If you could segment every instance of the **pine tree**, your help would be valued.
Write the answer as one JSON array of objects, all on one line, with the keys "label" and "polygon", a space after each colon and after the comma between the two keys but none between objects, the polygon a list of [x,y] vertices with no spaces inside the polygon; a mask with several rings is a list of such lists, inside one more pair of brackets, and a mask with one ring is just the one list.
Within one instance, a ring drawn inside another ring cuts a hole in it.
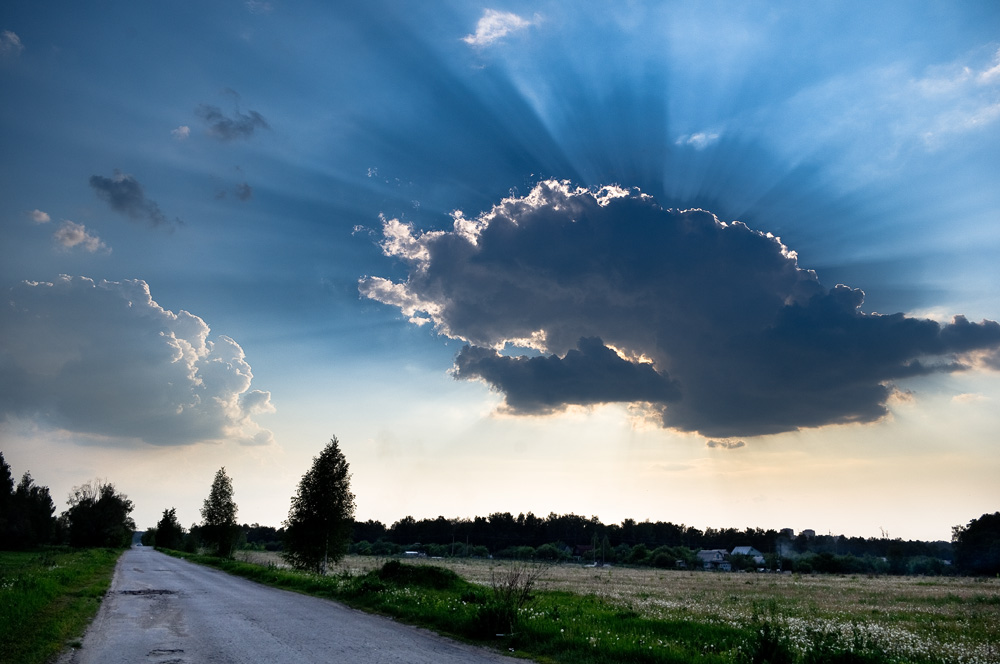
[{"label": "pine tree", "polygon": [[234,500],[232,483],[223,466],[215,475],[209,495],[205,500],[201,512],[203,519],[202,536],[206,543],[214,548],[216,555],[223,557],[230,557],[236,542],[238,527],[236,519],[237,511],[237,506]]},{"label": "pine tree", "polygon": [[355,506],[354,495],[350,490],[349,465],[339,447],[339,440],[334,436],[318,457],[314,458],[312,468],[301,478],[296,495],[292,499],[288,518],[285,523],[285,549],[283,556],[294,567],[324,573],[329,562],[339,562],[347,552],[352,530]]}]

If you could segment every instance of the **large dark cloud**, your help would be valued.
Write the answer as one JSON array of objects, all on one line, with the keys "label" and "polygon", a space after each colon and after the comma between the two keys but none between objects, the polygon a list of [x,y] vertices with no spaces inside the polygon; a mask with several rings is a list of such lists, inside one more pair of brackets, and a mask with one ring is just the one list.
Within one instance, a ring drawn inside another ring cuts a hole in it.
[{"label": "large dark cloud", "polygon": [[254,421],[253,415],[272,410],[269,392],[251,389],[252,371],[239,344],[224,335],[209,340],[209,328],[202,319],[185,311],[175,313],[162,308],[152,299],[147,283],[137,280],[111,282],[64,276],[52,283],[22,282],[5,293],[0,320],[0,419],[14,417],[26,418],[81,435],[92,441],[116,445],[134,444],[140,441],[156,445],[181,445],[230,439],[244,444],[267,444],[273,435]]},{"label": "large dark cloud", "polygon": [[651,364],[632,362],[618,355],[598,338],[580,339],[577,349],[569,350],[562,359],[554,355],[546,357],[508,357],[486,348],[467,346],[457,355],[454,375],[458,378],[482,378],[506,394],[506,404],[511,411],[522,413],[544,413],[562,409],[568,404],[591,405],[614,401],[638,401],[663,403],[678,400],[680,393],[675,383],[655,370]]},{"label": "large dark cloud", "polygon": [[162,212],[156,202],[146,197],[142,185],[131,175],[123,173],[116,169],[112,178],[96,175],[90,176],[89,183],[99,197],[107,202],[113,210],[136,220],[144,219],[154,226],[171,223]]},{"label": "large dark cloud", "polygon": [[[989,365],[1000,346],[1000,325],[994,322],[971,323],[961,316],[946,324],[926,319],[862,312],[863,292],[843,286],[824,288],[814,272],[798,267],[796,255],[771,234],[755,231],[740,222],[723,223],[707,211],[662,209],[651,197],[612,186],[596,191],[573,188],[563,181],[540,182],[528,196],[508,199],[474,220],[456,211],[453,230],[420,233],[392,218],[384,221],[383,251],[409,265],[408,279],[402,282],[367,276],[358,284],[363,295],[400,308],[415,323],[432,323],[440,333],[470,343],[456,358],[456,378],[480,378],[505,394],[507,407],[514,412],[552,412],[572,403],[647,402],[659,413],[664,426],[719,437],[761,435],[837,423],[874,421],[886,415],[894,380],[967,368],[978,352]],[[534,347],[547,357],[511,357],[501,351],[507,346]]]},{"label": "large dark cloud", "polygon": [[234,111],[232,117],[225,115],[221,109],[216,106],[203,104],[197,108],[196,113],[207,123],[209,134],[223,141],[230,141],[251,138],[257,129],[268,129],[269,125],[265,118],[259,113],[252,110],[247,113],[243,113],[238,110]]}]

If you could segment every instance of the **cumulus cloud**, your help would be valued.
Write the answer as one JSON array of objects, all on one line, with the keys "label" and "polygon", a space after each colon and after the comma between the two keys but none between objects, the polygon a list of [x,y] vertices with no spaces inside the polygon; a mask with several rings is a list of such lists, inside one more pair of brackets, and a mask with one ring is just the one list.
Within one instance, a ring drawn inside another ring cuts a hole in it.
[{"label": "cumulus cloud", "polygon": [[91,176],[89,180],[90,185],[98,196],[109,204],[113,210],[135,220],[144,219],[154,226],[170,223],[160,209],[156,202],[146,197],[142,185],[131,175],[125,174],[116,169],[113,176],[109,178],[98,175]]},{"label": "cumulus cloud", "polygon": [[53,237],[58,244],[64,248],[69,249],[77,247],[91,253],[99,251],[110,251],[106,244],[95,234],[91,233],[83,224],[79,224],[69,220],[64,220],[59,229],[54,232]]},{"label": "cumulus cloud", "polygon": [[[663,209],[650,196],[613,186],[590,191],[553,180],[539,183],[527,196],[508,198],[473,220],[455,211],[451,230],[420,232],[396,219],[383,219],[383,252],[408,266],[408,279],[399,282],[371,275],[358,281],[361,295],[397,307],[415,323],[432,324],[440,334],[467,342],[456,358],[454,376],[482,380],[505,394],[506,408],[514,412],[554,412],[570,404],[645,403],[664,426],[716,438],[753,436],[840,423],[875,421],[885,416],[895,380],[968,368],[978,352],[984,365],[998,357],[1000,325],[990,320],[975,324],[958,315],[948,324],[908,316],[863,313],[863,292],[846,286],[824,287],[813,271],[799,267],[796,254],[773,235],[754,230],[739,222],[724,223],[707,211]],[[505,355],[514,346],[535,348],[543,357]]]},{"label": "cumulus cloud", "polygon": [[38,209],[35,209],[28,213],[34,223],[40,224],[47,223],[52,220],[49,214],[45,212]]},{"label": "cumulus cloud", "polygon": [[18,35],[10,30],[5,30],[0,33],[0,57],[17,57],[23,52],[24,47]]},{"label": "cumulus cloud", "polygon": [[463,41],[470,45],[479,47],[491,45],[511,33],[525,29],[535,24],[537,20],[529,20],[510,12],[504,12],[491,9],[487,9],[477,23],[476,32],[463,37]]},{"label": "cumulus cloud", "polygon": [[258,129],[270,129],[269,123],[259,112],[251,110],[247,113],[243,113],[237,109],[233,113],[232,117],[225,115],[221,109],[216,106],[203,104],[199,106],[196,112],[207,124],[209,134],[218,139],[225,142],[241,139],[250,139]]},{"label": "cumulus cloud", "polygon": [[171,135],[178,140],[185,140],[190,137],[190,127],[185,125],[181,125],[171,131]]},{"label": "cumulus cloud", "polygon": [[28,418],[98,441],[114,444],[186,445],[201,442],[231,440],[246,444],[270,443],[273,435],[255,422],[252,416],[273,410],[268,392],[251,389],[252,372],[238,343],[225,335],[209,340],[210,329],[202,319],[183,310],[175,314],[154,302],[145,281],[96,282],[88,278],[63,276],[54,282],[23,282],[10,289],[3,299],[3,314],[0,318],[0,417]]}]

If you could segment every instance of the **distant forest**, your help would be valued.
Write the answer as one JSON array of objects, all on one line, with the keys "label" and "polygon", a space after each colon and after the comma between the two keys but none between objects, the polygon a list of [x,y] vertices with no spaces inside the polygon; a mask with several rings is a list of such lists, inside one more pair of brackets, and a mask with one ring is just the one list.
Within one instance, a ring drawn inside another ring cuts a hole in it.
[{"label": "distant forest", "polygon": [[[621,524],[604,524],[600,520],[572,514],[551,514],[542,518],[531,513],[515,515],[504,512],[485,517],[418,519],[408,516],[388,526],[373,520],[354,522],[351,554],[388,556],[409,552],[435,557],[482,557],[578,561],[692,569],[700,567],[697,557],[698,550],[752,547],[763,554],[765,565],[738,555],[732,556],[733,569],[766,569],[804,572],[924,574],[948,573],[953,556],[951,542],[904,541],[900,539],[851,537],[755,528],[699,529],[669,522],[624,520]],[[282,530],[256,524],[243,526],[246,548],[281,550]]]}]

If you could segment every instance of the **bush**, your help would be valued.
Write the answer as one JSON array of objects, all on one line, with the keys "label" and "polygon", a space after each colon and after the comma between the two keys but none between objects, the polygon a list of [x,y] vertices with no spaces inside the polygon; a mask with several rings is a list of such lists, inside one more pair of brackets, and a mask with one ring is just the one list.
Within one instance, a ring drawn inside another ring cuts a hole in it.
[{"label": "bush", "polygon": [[378,572],[378,577],[382,580],[397,585],[406,585],[441,590],[454,588],[461,584],[461,578],[451,570],[431,565],[409,565],[396,560],[392,560],[385,563]]},{"label": "bush", "polygon": [[553,544],[549,543],[550,544],[544,544],[535,550],[535,558],[540,560],[555,561],[564,560],[568,558],[568,554]]},{"label": "bush", "polygon": [[530,560],[535,556],[535,548],[528,546],[516,546],[512,547],[508,547],[499,551],[494,554],[495,558],[503,559]]},{"label": "bush", "polygon": [[516,563],[510,566],[491,570],[490,583],[491,596],[477,613],[475,631],[483,635],[513,633],[517,630],[520,610],[532,599],[531,592],[536,585],[543,571],[541,566]]},{"label": "bush", "polygon": [[648,548],[643,544],[638,544],[631,549],[626,560],[627,563],[640,565],[643,564],[648,564],[649,552]]}]

